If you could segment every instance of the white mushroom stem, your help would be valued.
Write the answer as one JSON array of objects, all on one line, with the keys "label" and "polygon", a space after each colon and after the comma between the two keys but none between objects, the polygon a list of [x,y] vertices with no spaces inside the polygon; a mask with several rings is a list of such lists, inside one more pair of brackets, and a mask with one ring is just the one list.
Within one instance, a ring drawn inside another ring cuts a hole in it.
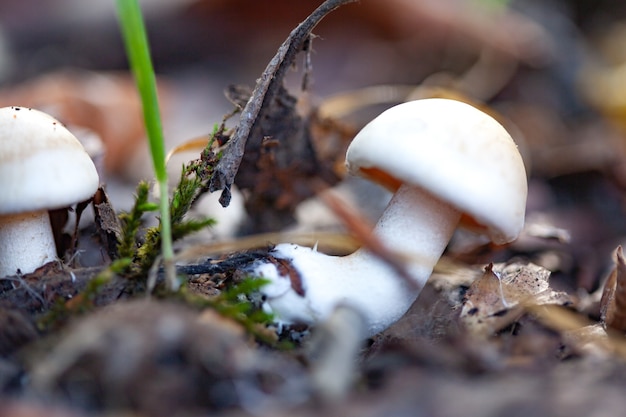
[{"label": "white mushroom stem", "polygon": [[406,261],[406,269],[417,285],[411,285],[388,264],[365,249],[360,249],[350,255],[342,257],[324,255],[313,249],[291,244],[278,244],[272,253],[275,257],[289,260],[301,277],[304,296],[298,294],[292,286],[289,278],[279,272],[276,266],[270,263],[258,263],[252,272],[270,280],[270,284],[262,288],[268,309],[276,315],[278,321],[286,324],[301,323],[312,324],[329,316],[335,307],[341,304],[348,304],[358,309],[365,317],[368,335],[373,335],[383,330],[396,321],[409,309],[432,272],[434,266],[442,254],[460,219],[460,213],[456,209],[418,188],[403,185],[393,197],[374,230],[374,234],[387,248],[400,254]]},{"label": "white mushroom stem", "polygon": [[4,215],[0,215],[0,277],[16,274],[18,270],[22,273],[30,273],[44,264],[57,259],[55,244],[48,212],[42,211]]}]

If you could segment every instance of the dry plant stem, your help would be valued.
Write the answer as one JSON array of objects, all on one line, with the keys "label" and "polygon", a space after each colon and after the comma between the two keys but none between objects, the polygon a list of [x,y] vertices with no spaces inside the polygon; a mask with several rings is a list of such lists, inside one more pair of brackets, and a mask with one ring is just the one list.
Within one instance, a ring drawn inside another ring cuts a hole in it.
[{"label": "dry plant stem", "polygon": [[17,274],[18,268],[21,273],[30,273],[44,264],[52,261],[57,258],[54,239],[52,233],[48,212],[44,210],[39,211],[0,216],[0,277]]},{"label": "dry plant stem", "polygon": [[303,48],[315,26],[328,14],[342,5],[357,1],[358,0],[327,0],[292,31],[289,36],[283,43],[264,71],[259,79],[251,97],[242,111],[238,127],[222,157],[215,168],[209,187],[210,192],[223,190],[219,202],[225,207],[229,205],[231,196],[230,190],[244,154],[246,143],[252,128],[263,111],[265,103],[269,102],[275,95],[283,81],[284,76],[287,70],[292,64],[296,56]]},{"label": "dry plant stem", "polygon": [[[380,241],[372,232],[373,227],[369,227],[369,224],[366,219],[353,209],[352,209],[331,191],[324,194],[320,194],[320,197],[324,202],[341,220],[349,232],[360,242],[361,246],[391,266],[399,276],[406,280],[409,286],[415,287],[415,289],[421,290],[421,286],[416,283],[407,270],[403,259],[399,259],[398,253],[391,250]],[[418,261],[413,254],[412,258],[413,262]]]}]

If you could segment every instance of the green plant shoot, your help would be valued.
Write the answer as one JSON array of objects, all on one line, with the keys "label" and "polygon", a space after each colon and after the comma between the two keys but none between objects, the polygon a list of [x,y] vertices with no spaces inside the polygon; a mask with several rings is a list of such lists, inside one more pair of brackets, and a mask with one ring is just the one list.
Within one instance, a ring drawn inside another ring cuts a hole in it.
[{"label": "green plant shoot", "polygon": [[145,125],[149,142],[155,175],[158,184],[160,195],[159,199],[161,235],[161,248],[166,279],[169,289],[174,291],[178,289],[179,284],[176,275],[173,254],[170,211],[168,201],[168,194],[167,175],[165,159],[165,148],[156,87],[156,82],[147,38],[141,10],[137,0],[117,0],[117,8],[121,29],[130,66],[136,82],[142,104]]}]

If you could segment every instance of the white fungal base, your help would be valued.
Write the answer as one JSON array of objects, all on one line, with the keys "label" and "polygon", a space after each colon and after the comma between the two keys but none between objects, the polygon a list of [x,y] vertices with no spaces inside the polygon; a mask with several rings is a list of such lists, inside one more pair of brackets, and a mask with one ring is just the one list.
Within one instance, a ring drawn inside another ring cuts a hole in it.
[{"label": "white fungal base", "polygon": [[39,211],[37,212],[23,213],[0,216],[0,277],[14,275],[19,271],[24,274],[32,272],[41,266],[57,258],[54,239],[52,234],[48,211]]},{"label": "white fungal base", "polygon": [[299,273],[305,295],[301,296],[292,288],[290,278],[280,273],[274,264],[258,262],[251,273],[271,281],[261,289],[266,298],[266,309],[274,313],[281,324],[305,323],[313,324],[328,317],[337,305],[346,304],[358,309],[365,317],[368,335],[373,335],[385,329],[404,315],[416,298],[432,272],[434,266],[442,254],[460,219],[460,213],[453,208],[419,189],[402,186],[393,197],[374,230],[375,236],[389,249],[397,253],[404,260],[407,271],[417,285],[411,285],[388,264],[362,248],[346,257],[327,256],[313,249],[293,244],[279,244],[271,253],[276,258],[288,259]]}]

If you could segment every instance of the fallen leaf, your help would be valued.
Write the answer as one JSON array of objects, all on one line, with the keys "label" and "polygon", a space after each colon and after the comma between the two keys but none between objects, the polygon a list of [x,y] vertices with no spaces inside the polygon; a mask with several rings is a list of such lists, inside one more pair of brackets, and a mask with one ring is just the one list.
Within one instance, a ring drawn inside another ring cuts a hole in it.
[{"label": "fallen leaf", "polygon": [[595,324],[582,327],[572,330],[563,333],[563,340],[566,348],[564,353],[569,354],[575,354],[585,356],[604,357],[608,357],[611,353],[613,349],[608,335],[601,324]]},{"label": "fallen leaf", "polygon": [[122,233],[120,221],[104,190],[101,186],[97,191],[94,197],[93,204],[95,217],[94,221],[101,240],[102,245],[110,259],[116,259],[118,256],[117,246],[121,238]]},{"label": "fallen leaf", "polygon": [[626,331],[626,264],[623,254],[622,247],[618,246],[616,253],[616,264],[605,284],[600,304],[601,308],[601,320],[606,326],[622,332]]},{"label": "fallen leaf", "polygon": [[527,311],[527,305],[543,305],[548,304],[565,305],[570,303],[570,298],[566,293],[554,291],[549,284],[550,271],[538,265],[530,264],[513,263],[511,264],[499,264],[487,266],[483,275],[472,283],[466,294],[461,311],[460,318],[470,332],[477,336],[486,337],[512,324]]}]

